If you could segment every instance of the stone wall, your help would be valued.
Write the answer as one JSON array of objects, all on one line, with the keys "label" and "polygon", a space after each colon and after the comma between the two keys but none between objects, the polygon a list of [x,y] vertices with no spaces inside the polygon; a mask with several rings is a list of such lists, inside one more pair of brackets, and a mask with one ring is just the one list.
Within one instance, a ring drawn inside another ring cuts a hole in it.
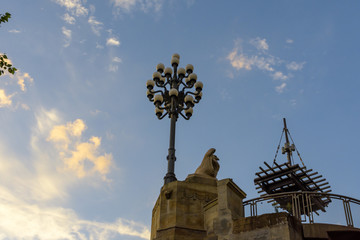
[{"label": "stone wall", "polygon": [[297,219],[284,212],[278,213],[267,214],[251,217],[244,217],[243,201],[246,195],[231,179],[224,179],[219,181],[215,178],[206,177],[191,173],[185,181],[174,181],[163,186],[153,210],[152,217],[151,240],[265,240],[287,240],[326,239],[336,240],[355,239],[360,239],[360,229],[344,226],[325,224],[303,224]]},{"label": "stone wall", "polygon": [[214,178],[205,178],[194,175],[190,175],[185,181],[175,181],[167,184],[162,187],[160,194],[153,210],[152,219],[151,239],[162,240],[171,240],[169,239],[180,240],[184,239],[191,240],[200,240],[206,238],[206,231],[204,225],[204,205],[217,198],[218,194],[217,189],[217,180]]}]

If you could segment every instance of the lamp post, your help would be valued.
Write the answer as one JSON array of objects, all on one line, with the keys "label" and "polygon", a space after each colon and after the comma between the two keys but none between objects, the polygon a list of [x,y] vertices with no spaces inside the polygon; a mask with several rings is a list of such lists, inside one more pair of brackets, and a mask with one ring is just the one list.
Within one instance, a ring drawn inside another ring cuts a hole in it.
[{"label": "lamp post", "polygon": [[184,119],[189,120],[193,113],[193,107],[202,99],[202,90],[203,86],[202,82],[197,81],[197,75],[193,71],[193,66],[189,63],[185,68],[178,68],[180,56],[177,54],[173,54],[171,60],[171,67],[165,67],[164,64],[160,63],[155,67],[157,71],[153,73],[152,80],[148,80],[146,83],[147,89],[147,96],[150,101],[154,103],[156,116],[161,120],[167,115],[170,117],[170,139],[167,159],[168,161],[168,169],[164,179],[164,184],[166,184],[177,180],[174,171],[175,163],[176,159],[175,154],[175,132],[176,122],[179,116],[182,116]]}]

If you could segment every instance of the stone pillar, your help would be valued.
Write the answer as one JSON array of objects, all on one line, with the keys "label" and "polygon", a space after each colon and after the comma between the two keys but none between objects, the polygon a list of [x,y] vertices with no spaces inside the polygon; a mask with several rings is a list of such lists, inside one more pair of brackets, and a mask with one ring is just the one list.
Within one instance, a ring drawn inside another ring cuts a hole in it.
[{"label": "stone pillar", "polygon": [[247,195],[230,179],[224,179],[217,182],[218,198],[204,206],[205,216],[205,227],[207,231],[207,236],[206,240],[228,239],[228,236],[232,234],[233,228],[233,221],[244,217],[244,214],[242,201]]},{"label": "stone pillar", "polygon": [[159,196],[153,210],[152,217],[151,240],[201,240],[206,238],[206,231],[204,227],[204,205],[217,198],[217,180],[214,178],[207,178],[192,174],[184,181],[176,181],[165,184],[162,188]]}]

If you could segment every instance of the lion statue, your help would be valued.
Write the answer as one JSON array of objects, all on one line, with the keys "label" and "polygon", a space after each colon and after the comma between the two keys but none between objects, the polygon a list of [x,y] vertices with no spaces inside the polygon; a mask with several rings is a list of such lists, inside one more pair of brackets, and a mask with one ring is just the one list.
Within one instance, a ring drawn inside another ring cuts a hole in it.
[{"label": "lion statue", "polygon": [[220,168],[220,166],[218,162],[219,160],[219,158],[215,155],[214,154],[216,150],[217,149],[211,148],[206,153],[199,167],[196,169],[195,174],[202,175],[207,177],[211,177],[216,178],[218,172]]}]

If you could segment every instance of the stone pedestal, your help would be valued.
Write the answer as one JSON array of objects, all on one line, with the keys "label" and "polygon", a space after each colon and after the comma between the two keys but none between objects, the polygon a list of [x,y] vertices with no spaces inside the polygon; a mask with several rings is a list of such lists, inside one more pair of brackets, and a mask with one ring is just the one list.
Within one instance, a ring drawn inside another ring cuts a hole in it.
[{"label": "stone pedestal", "polygon": [[231,235],[233,231],[233,222],[238,219],[244,218],[244,213],[242,200],[247,196],[231,179],[225,179],[218,181],[217,185],[218,197],[204,206],[205,228],[207,231],[207,235],[206,240],[227,239],[227,236]]},{"label": "stone pedestal", "polygon": [[214,178],[201,177],[195,174],[191,174],[185,181],[175,181],[167,184],[162,187],[161,191],[153,210],[152,217],[151,240],[200,240],[206,238],[206,231],[204,227],[204,205],[217,198],[218,194],[217,189],[217,180]]}]

